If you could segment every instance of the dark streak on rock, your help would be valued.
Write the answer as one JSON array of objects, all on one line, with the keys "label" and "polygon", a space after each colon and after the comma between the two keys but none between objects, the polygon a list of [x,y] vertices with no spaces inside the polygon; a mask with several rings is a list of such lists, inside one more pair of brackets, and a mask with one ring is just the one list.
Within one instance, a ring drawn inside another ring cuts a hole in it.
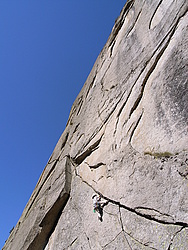
[{"label": "dark streak on rock", "polygon": [[91,156],[91,153],[97,149],[98,149],[98,147],[101,141],[103,135],[98,139],[100,140],[98,140],[87,149],[82,153],[74,159],[73,159],[75,163],[79,165],[80,164],[86,159],[84,158],[87,158],[90,154]]},{"label": "dark streak on rock", "polygon": [[169,245],[167,249],[168,250],[170,250],[173,243],[173,241],[176,235],[181,232],[184,228],[185,227],[181,227],[172,237]]},{"label": "dark streak on rock", "polygon": [[160,1],[157,6],[156,9],[155,9],[153,14],[150,20],[149,25],[149,30],[151,28],[151,24],[154,17],[157,11],[163,0],[160,0]]},{"label": "dark streak on rock", "polygon": [[129,139],[129,143],[131,143],[132,138],[136,129],[137,128],[140,121],[142,117],[143,113],[143,110],[135,125],[132,131]]},{"label": "dark streak on rock", "polygon": [[186,228],[188,227],[188,223],[183,222],[179,221],[175,222],[170,222],[160,219],[158,219],[152,216],[153,215],[144,214],[138,211],[137,212],[135,208],[132,208],[120,203],[119,201],[113,200],[105,196],[100,192],[97,190],[80,176],[81,175],[77,174],[78,177],[82,179],[81,180],[91,188],[98,194],[104,199],[108,201],[110,203],[114,204],[118,206],[139,216],[149,220],[154,221],[161,224],[168,225],[173,225],[180,226]]},{"label": "dark streak on rock", "polygon": [[81,108],[83,104],[83,97],[82,95],[79,99],[78,104],[79,107],[77,112],[77,116],[78,116],[81,110]]},{"label": "dark streak on rock", "polygon": [[[121,230],[112,240],[103,246],[102,245],[102,249],[106,248],[108,246],[117,239],[117,238],[122,232]],[[132,248],[130,249],[132,250]]]},{"label": "dark streak on rock", "polygon": [[124,205],[117,201],[112,200],[106,197],[104,197],[101,193],[101,197],[107,200],[112,203],[117,205],[133,213],[137,214],[137,215],[145,218],[149,220],[157,222],[161,224],[170,225],[175,225],[184,227],[188,227],[188,224],[183,222],[169,222],[159,219],[157,219],[151,215],[146,214],[142,214],[141,212],[135,210],[135,209],[128,207],[125,205]]},{"label": "dark streak on rock", "polygon": [[91,89],[92,88],[96,78],[96,74],[93,78],[92,82],[90,84],[86,94],[86,99]]},{"label": "dark streak on rock", "polygon": [[75,127],[74,132],[73,130],[73,134],[77,132],[75,131],[77,131],[80,124],[79,122]]},{"label": "dark streak on rock", "polygon": [[101,166],[106,165],[104,163],[100,162],[95,165],[89,165],[86,161],[86,163],[89,167],[91,169],[96,169],[100,167]]},{"label": "dark streak on rock", "polygon": [[[129,117],[129,119],[132,114],[137,108],[142,98],[146,84],[149,78],[153,72],[157,65],[164,52],[168,46],[172,37],[174,34],[180,20],[185,14],[187,11],[183,14],[183,15],[179,17],[175,24],[173,26],[169,31],[166,36],[165,36],[160,44],[162,44],[166,38],[166,37],[170,36],[169,37],[167,41],[161,50],[156,57],[156,58],[153,64],[150,68],[148,72],[145,77],[141,86],[141,90],[139,95],[136,100],[130,112]],[[161,45],[157,46],[160,47],[160,46]]]},{"label": "dark streak on rock", "polygon": [[115,39],[117,36],[120,30],[121,29],[124,22],[124,19],[126,15],[134,3],[134,0],[131,0],[127,1],[127,2],[120,15],[120,18],[117,19],[115,23],[114,27],[111,33],[111,36],[109,38],[109,47],[114,43]]},{"label": "dark streak on rock", "polygon": [[68,139],[69,133],[67,133],[64,140],[63,141],[61,147],[61,151],[63,149]]},{"label": "dark streak on rock", "polygon": [[126,37],[128,37],[131,32],[134,28],[137,22],[142,11],[142,9],[141,9],[138,14],[133,24],[128,32],[127,31]]},{"label": "dark streak on rock", "polygon": [[131,250],[132,250],[132,248],[126,236],[126,232],[125,232],[123,223],[122,218],[120,206],[119,206],[120,220],[120,222],[123,234],[124,234],[124,237],[130,249]]}]

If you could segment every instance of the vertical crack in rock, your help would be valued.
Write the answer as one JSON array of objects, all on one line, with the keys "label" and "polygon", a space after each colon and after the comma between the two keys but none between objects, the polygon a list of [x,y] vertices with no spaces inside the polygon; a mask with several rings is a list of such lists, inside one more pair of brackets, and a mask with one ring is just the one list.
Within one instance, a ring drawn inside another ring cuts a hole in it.
[{"label": "vertical crack in rock", "polygon": [[122,221],[121,209],[119,205],[120,222],[121,226],[123,234],[124,234],[124,237],[130,249],[131,250],[132,250],[132,248],[127,238],[126,233],[124,229],[123,220]]},{"label": "vertical crack in rock", "polygon": [[48,242],[50,237],[55,229],[56,226],[58,222],[62,212],[68,201],[70,196],[71,186],[72,177],[71,170],[71,163],[68,157],[66,157],[65,176],[65,183],[64,188],[57,199],[47,213],[46,213],[39,226],[40,227],[40,231],[36,236],[30,245],[27,249],[28,250],[39,250],[44,249]]},{"label": "vertical crack in rock", "polygon": [[134,250],[133,249],[130,244],[127,238],[128,235],[132,240],[145,247],[147,247],[154,250],[158,250],[155,248],[147,245],[150,243],[146,242],[148,243],[143,243],[141,242],[137,239],[132,236],[131,233],[126,232],[124,228],[122,217],[121,213],[121,209],[119,205],[120,220],[120,222],[122,229],[122,230],[124,234],[124,236],[129,246],[130,250]]},{"label": "vertical crack in rock", "polygon": [[[136,84],[138,80],[144,71],[146,66],[144,66],[140,72],[134,83],[133,83],[131,88],[125,100],[121,106],[118,113],[116,117],[117,120],[115,126],[114,133],[114,137],[116,133],[119,120],[119,118],[128,101],[130,97],[134,87]],[[125,93],[125,91],[121,97],[119,103],[123,97],[123,96]],[[147,65],[149,61],[147,61],[146,64]],[[131,74],[130,72],[129,77]],[[125,122],[126,124],[126,121]]]},{"label": "vertical crack in rock", "polygon": [[164,53],[168,46],[174,34],[179,22],[182,17],[186,14],[187,10],[178,18],[178,19],[171,29],[169,31],[167,35],[163,40],[169,35],[169,38],[167,40],[165,44],[156,57],[153,64],[150,68],[148,72],[145,77],[141,86],[141,90],[140,93],[135,101],[135,102],[131,110],[130,109],[129,118],[130,118],[132,114],[137,108],[142,98],[146,84],[149,78],[155,69],[160,59]]},{"label": "vertical crack in rock", "polygon": [[171,35],[170,37],[165,45],[161,50],[156,57],[156,58],[153,64],[150,68],[148,72],[145,77],[141,86],[141,90],[140,93],[135,101],[134,105],[132,107],[129,114],[129,118],[130,118],[132,114],[137,108],[142,98],[146,84],[149,78],[156,67],[159,60],[163,54],[169,43],[171,38]]},{"label": "vertical crack in rock", "polygon": [[113,28],[111,34],[109,38],[109,47],[113,44],[114,47],[114,43],[117,36],[119,32],[123,25],[124,21],[125,18],[127,14],[133,5],[134,4],[134,0],[128,0],[120,15],[119,19],[118,17]]},{"label": "vertical crack in rock", "polygon": [[129,30],[126,35],[127,38],[136,25],[136,23],[137,23],[139,18],[142,11],[142,7],[138,14],[135,20]]},{"label": "vertical crack in rock", "polygon": [[[167,41],[161,50],[156,57],[153,64],[148,71],[145,77],[141,86],[141,90],[140,93],[135,101],[135,102],[129,113],[129,119],[134,111],[135,111],[139,104],[142,98],[144,91],[145,86],[150,76],[156,67],[158,62],[166,49],[172,37],[175,32],[176,28],[177,27],[180,20],[186,13],[187,12],[187,8],[184,13],[178,18],[175,24],[171,28],[161,41],[157,47],[154,51],[150,58],[151,59],[148,59],[144,66],[141,70],[137,78],[131,88],[127,97],[125,101],[121,107],[118,113],[117,118],[116,126],[114,134],[116,131],[116,130],[119,118],[120,115],[132,93],[134,87],[138,81],[140,77],[146,68],[149,63],[152,59],[159,49],[163,44],[166,39]],[[169,38],[167,40],[167,38],[169,35]]]},{"label": "vertical crack in rock", "polygon": [[88,242],[89,248],[90,249],[92,249],[91,246],[89,238],[86,233],[85,231],[84,233]]},{"label": "vertical crack in rock", "polygon": [[61,151],[63,149],[68,139],[69,135],[69,133],[67,133],[64,140],[63,141],[61,147]]},{"label": "vertical crack in rock", "polygon": [[[59,156],[54,157],[54,151],[52,154],[49,160],[48,161],[47,167],[49,164],[53,164],[52,163],[57,161],[57,159],[59,159],[63,151],[63,149],[65,146],[68,140],[69,134],[69,132],[65,133],[65,131],[62,136],[60,138],[58,142],[60,149],[58,155]],[[45,168],[43,172],[44,172],[46,168]],[[41,175],[40,180],[42,176],[43,175]]]},{"label": "vertical crack in rock", "polygon": [[174,234],[173,235],[171,238],[170,244],[169,245],[167,249],[168,250],[170,250],[173,243],[174,239],[178,233],[179,233],[186,227],[182,227]]},{"label": "vertical crack in rock", "polygon": [[86,93],[86,97],[85,97],[86,99],[90,91],[94,84],[96,77],[96,73],[95,76],[93,78],[92,82],[90,84],[88,89]]},{"label": "vertical crack in rock", "polygon": [[129,142],[130,144],[133,137],[135,131],[138,126],[139,123],[143,115],[144,111],[143,110],[139,117],[133,129],[132,130],[129,140]]},{"label": "vertical crack in rock", "polygon": [[82,96],[80,97],[79,97],[78,102],[77,106],[78,104],[77,116],[78,116],[81,110],[83,103],[83,96]]},{"label": "vertical crack in rock", "polygon": [[73,130],[73,134],[77,132],[78,128],[80,125],[80,123],[78,123],[75,127],[74,132]]},{"label": "vertical crack in rock", "polygon": [[149,23],[149,30],[151,27],[151,25],[154,17],[157,11],[163,0],[160,0],[155,10],[154,11]]}]

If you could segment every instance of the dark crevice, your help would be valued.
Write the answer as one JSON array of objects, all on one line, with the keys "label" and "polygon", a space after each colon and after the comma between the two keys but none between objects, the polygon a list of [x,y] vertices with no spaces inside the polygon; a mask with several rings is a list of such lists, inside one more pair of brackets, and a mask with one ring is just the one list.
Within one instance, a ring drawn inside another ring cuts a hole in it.
[{"label": "dark crevice", "polygon": [[151,28],[151,24],[154,17],[157,11],[163,0],[160,0],[160,1],[157,6],[150,20],[149,25],[149,30]]},{"label": "dark crevice", "polygon": [[86,99],[90,91],[94,84],[96,77],[96,73],[95,76],[93,78],[92,82],[90,84],[86,94]]},{"label": "dark crevice", "polygon": [[89,167],[91,169],[96,169],[100,167],[101,166],[107,165],[105,164],[101,162],[100,162],[95,165],[89,165],[86,161],[86,163]]},{"label": "dark crevice", "polygon": [[129,142],[130,144],[133,137],[135,131],[138,126],[139,123],[142,117],[143,113],[143,110],[135,125],[132,131],[129,139]]},{"label": "dark crevice", "polygon": [[69,133],[67,133],[63,141],[61,147],[61,151],[63,149],[68,139]]},{"label": "dark crevice", "polygon": [[169,222],[159,219],[156,218],[151,215],[140,213],[142,212],[136,211],[136,209],[129,207],[120,203],[121,202],[116,201],[104,196],[99,192],[96,192],[101,195],[102,198],[108,200],[109,202],[119,206],[120,207],[126,209],[126,210],[136,214],[139,216],[140,216],[149,220],[157,222],[161,224],[170,225],[175,225],[184,227],[188,227],[188,224],[183,222]]},{"label": "dark crevice", "polygon": [[188,227],[188,224],[183,222],[169,222],[159,219],[156,218],[151,215],[140,213],[142,212],[137,211],[133,208],[127,207],[129,206],[124,205],[119,202],[108,198],[104,196],[99,192],[98,192],[101,196],[103,198],[116,205],[117,205],[122,208],[126,209],[126,210],[131,212],[137,214],[137,215],[152,221],[159,222],[157,223],[168,225],[175,225],[184,227]]},{"label": "dark crevice", "polygon": [[66,249],[67,249],[73,245],[78,239],[78,237],[76,237]]},{"label": "dark crevice", "polygon": [[[117,119],[115,127],[114,134],[115,135],[117,129],[118,121],[119,123],[119,118],[123,110],[126,105],[131,94],[133,89],[137,82],[139,78],[145,69],[145,65],[144,67],[139,74],[132,86],[129,92],[127,97],[126,98],[125,102],[124,102],[119,110],[118,114],[117,115]],[[144,64],[147,65],[147,63],[150,61],[148,61]],[[122,98],[121,96],[120,100],[120,102]],[[131,72],[130,75],[132,74]]]},{"label": "dark crevice", "polygon": [[148,80],[155,68],[159,60],[166,48],[168,44],[168,41],[166,44],[160,52],[156,57],[156,58],[153,64],[146,75],[141,86],[141,88],[140,93],[135,101],[135,102],[131,109],[129,114],[129,118],[130,118],[132,114],[137,108],[142,98],[146,84]]},{"label": "dark crevice", "polygon": [[133,208],[137,211],[138,210],[147,210],[152,212],[152,211],[159,214],[157,215],[159,216],[165,216],[171,218],[173,220],[174,220],[172,216],[165,213],[161,213],[161,212],[157,210],[152,208],[144,207],[138,206],[140,207],[137,207]]},{"label": "dark crevice", "polygon": [[77,142],[74,141],[75,144],[79,143],[78,142],[82,137],[83,135],[84,137],[84,133],[80,134],[80,135],[76,141]]},{"label": "dark crevice", "polygon": [[75,127],[74,132],[73,130],[73,134],[77,132],[75,131],[77,131],[80,124],[79,122]]},{"label": "dark crevice", "polygon": [[[54,231],[62,213],[62,212],[68,201],[70,196],[71,186],[72,177],[71,172],[71,163],[68,157],[67,157],[65,169],[65,184],[63,189],[56,201],[45,215],[39,225],[40,229],[40,230],[33,240],[32,242],[27,249],[28,250],[40,250],[45,248],[49,241],[50,237]],[[29,236],[27,237],[32,237],[30,236]],[[31,234],[32,236],[32,231]]]},{"label": "dark crevice", "polygon": [[183,173],[178,170],[177,169],[178,174],[182,177],[186,179],[188,179],[188,170],[184,173]]},{"label": "dark crevice", "polygon": [[110,51],[110,58],[112,55],[113,49],[116,42],[115,40],[114,40],[111,46]]},{"label": "dark crevice", "polygon": [[62,210],[65,206],[69,198],[69,194],[64,194],[62,197],[57,200],[49,211],[45,216],[45,217],[39,226],[41,227],[41,231],[40,231],[27,249],[28,250],[40,250],[44,249],[47,244],[49,239],[55,228],[61,215]]},{"label": "dark crevice", "polygon": [[78,105],[79,106],[77,112],[77,116],[78,116],[81,110],[83,103],[83,97],[82,95],[79,99],[77,106]]},{"label": "dark crevice", "polygon": [[185,13],[180,17],[179,17],[175,24],[174,25],[170,30],[167,35],[162,41],[161,44],[164,40],[169,34],[169,37],[167,41],[161,50],[156,57],[156,58],[153,64],[150,68],[148,72],[145,77],[141,86],[141,90],[139,95],[136,100],[130,112],[129,117],[129,119],[132,114],[137,108],[142,98],[146,84],[149,78],[155,69],[158,63],[164,52],[168,46],[172,37],[174,34],[180,19]]},{"label": "dark crevice", "polygon": [[127,1],[127,2],[120,15],[120,18],[117,19],[111,33],[111,36],[109,38],[109,48],[112,45],[116,38],[119,32],[123,25],[124,21],[124,19],[129,11],[133,5],[134,4],[134,0],[131,0]]},{"label": "dark crevice", "polygon": [[142,9],[141,9],[138,14],[133,24],[129,30],[126,35],[127,38],[131,32],[134,28],[137,22],[142,11]]},{"label": "dark crevice", "polygon": [[[141,212],[135,210],[137,209],[133,208],[132,208],[120,203],[119,201],[113,200],[105,196],[100,192],[93,187],[93,186],[83,179],[80,175],[76,173],[76,174],[83,182],[84,183],[90,187],[95,192],[101,196],[101,198],[105,199],[106,200],[110,203],[114,204],[118,206],[139,216],[151,221],[154,221],[161,224],[168,225],[174,225],[188,228],[188,223],[178,221],[176,222],[170,222],[160,219],[158,219],[151,215],[141,213]],[[76,168],[76,165],[75,166]]]},{"label": "dark crevice", "polygon": [[[127,2],[124,9],[123,9],[119,19],[116,20],[114,27],[112,31],[112,34],[110,38],[110,42],[109,47],[111,47],[110,50],[110,57],[112,56],[113,50],[114,47],[116,42],[116,38],[124,23],[124,20],[127,14],[133,5],[134,4],[134,0],[129,0],[131,1],[127,1]],[[134,24],[133,25],[134,27]]]},{"label": "dark crevice", "polygon": [[92,154],[92,152],[96,150],[96,148],[97,150],[100,143],[103,136],[103,134],[99,139],[86,150],[78,156],[73,159],[74,162],[79,165],[80,164],[90,155]]}]

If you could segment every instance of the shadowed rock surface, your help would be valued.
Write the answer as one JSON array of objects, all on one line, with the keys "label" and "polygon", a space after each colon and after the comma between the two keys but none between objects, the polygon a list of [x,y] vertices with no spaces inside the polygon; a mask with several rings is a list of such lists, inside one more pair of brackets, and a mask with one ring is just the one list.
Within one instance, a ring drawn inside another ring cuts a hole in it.
[{"label": "shadowed rock surface", "polygon": [[[66,128],[59,140],[49,161],[43,172],[21,217],[2,250],[27,250],[92,249],[146,249],[169,250],[174,249],[183,250],[188,249],[188,156],[187,118],[188,40],[188,0],[150,0],[140,1],[128,0],[119,17],[116,21],[108,41],[98,57],[88,78],[72,107]],[[103,210],[103,222],[99,221],[93,210],[91,197],[93,193],[101,194],[103,201],[108,201]]]}]

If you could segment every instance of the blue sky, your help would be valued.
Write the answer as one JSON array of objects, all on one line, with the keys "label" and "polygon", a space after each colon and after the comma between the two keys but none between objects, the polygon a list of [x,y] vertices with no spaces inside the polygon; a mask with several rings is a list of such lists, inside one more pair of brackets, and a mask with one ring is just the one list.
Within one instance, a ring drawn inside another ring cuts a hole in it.
[{"label": "blue sky", "polygon": [[0,197],[1,202],[0,211],[0,249],[9,235],[9,231],[15,226],[54,148],[65,127],[72,104],[82,87],[96,59],[107,40],[115,21],[126,1],[125,0],[33,0],[0,0],[0,125],[0,161],[1,166]]}]

